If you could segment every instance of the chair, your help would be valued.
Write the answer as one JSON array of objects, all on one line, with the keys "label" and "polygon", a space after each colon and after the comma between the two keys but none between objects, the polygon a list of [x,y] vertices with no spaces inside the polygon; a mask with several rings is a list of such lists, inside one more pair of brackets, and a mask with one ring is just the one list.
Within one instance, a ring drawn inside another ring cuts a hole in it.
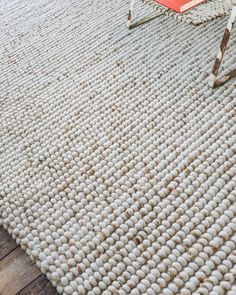
[{"label": "chair", "polygon": [[219,51],[216,58],[210,77],[209,82],[210,87],[214,88],[221,86],[227,82],[227,81],[236,76],[236,70],[232,71],[226,75],[218,79],[219,70],[230,38],[231,33],[233,29],[236,18],[236,0],[224,1],[226,0],[209,0],[184,13],[180,14],[177,13],[160,5],[154,0],[137,0],[152,6],[158,13],[158,14],[151,16],[146,17],[134,23],[133,22],[134,5],[136,0],[130,0],[130,7],[128,15],[127,26],[130,30],[131,29],[138,26],[157,17],[161,14],[165,14],[175,18],[193,25],[198,25],[200,24],[228,14],[229,8],[231,11],[227,26],[222,39]]}]

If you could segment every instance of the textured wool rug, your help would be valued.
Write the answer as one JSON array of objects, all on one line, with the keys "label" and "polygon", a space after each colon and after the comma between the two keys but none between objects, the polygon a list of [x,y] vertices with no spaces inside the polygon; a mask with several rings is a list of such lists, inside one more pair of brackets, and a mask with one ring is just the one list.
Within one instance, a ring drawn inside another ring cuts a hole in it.
[{"label": "textured wool rug", "polygon": [[[58,292],[65,294],[162,294],[166,295],[179,294],[222,294],[235,295],[236,257],[236,89],[233,81],[214,91],[209,89],[207,80],[226,21],[220,20],[196,28],[163,16],[142,27],[128,32],[125,26],[129,1],[98,1],[95,10],[87,0],[56,1],[50,0],[40,0],[32,2],[25,0],[2,0],[0,8],[0,69],[0,138],[0,169],[1,173],[0,206],[1,222],[57,288]],[[224,65],[227,71],[235,67],[235,47],[228,50]],[[234,35],[231,44],[236,42]]]}]

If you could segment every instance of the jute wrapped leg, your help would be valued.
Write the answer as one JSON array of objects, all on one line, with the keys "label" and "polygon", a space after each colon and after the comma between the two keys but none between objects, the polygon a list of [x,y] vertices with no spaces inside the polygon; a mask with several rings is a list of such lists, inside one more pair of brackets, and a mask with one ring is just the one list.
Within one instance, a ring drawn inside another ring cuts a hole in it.
[{"label": "jute wrapped leg", "polygon": [[161,15],[160,13],[145,17],[141,19],[134,23],[131,21],[133,21],[133,17],[134,11],[135,0],[131,0],[130,2],[130,6],[128,14],[127,26],[130,30],[131,29],[138,26],[151,20]]},{"label": "jute wrapped leg", "polygon": [[236,18],[236,4],[233,4],[232,10],[226,29],[223,36],[219,51],[216,58],[210,77],[209,84],[212,88],[221,86],[222,85],[232,78],[236,76],[236,70],[234,70],[229,73],[221,78],[217,78],[222,61],[230,38],[230,36],[234,26]]}]

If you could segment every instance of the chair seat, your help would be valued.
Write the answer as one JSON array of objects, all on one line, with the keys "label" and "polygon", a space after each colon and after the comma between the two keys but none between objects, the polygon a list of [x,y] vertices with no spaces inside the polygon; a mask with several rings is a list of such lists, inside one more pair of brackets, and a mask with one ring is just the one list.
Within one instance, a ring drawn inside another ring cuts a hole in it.
[{"label": "chair seat", "polygon": [[222,17],[228,15],[231,7],[230,2],[226,0],[209,0],[189,10],[184,13],[177,13],[172,10],[169,9],[164,7],[153,0],[141,0],[144,4],[148,4],[152,6],[158,12],[171,16],[176,19],[182,21],[195,25],[199,25],[206,22],[210,21],[219,17]]}]

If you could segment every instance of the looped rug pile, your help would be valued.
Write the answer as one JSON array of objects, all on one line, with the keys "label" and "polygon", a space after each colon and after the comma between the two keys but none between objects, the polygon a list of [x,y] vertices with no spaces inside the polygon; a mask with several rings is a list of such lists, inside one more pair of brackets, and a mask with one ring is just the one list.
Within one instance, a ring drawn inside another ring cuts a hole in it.
[{"label": "looped rug pile", "polygon": [[[192,294],[235,295],[236,259],[236,94],[234,82],[213,91],[208,86],[207,79],[225,21],[221,20],[195,28],[162,16],[151,23],[131,32],[126,29],[125,25],[129,1],[98,1],[95,13],[87,0],[53,1],[4,0],[0,6],[1,64],[0,79],[0,169],[1,173],[0,202],[1,223],[48,277],[61,294],[142,294],[155,295]],[[229,70],[235,63],[235,48],[229,48],[225,66]]]}]

